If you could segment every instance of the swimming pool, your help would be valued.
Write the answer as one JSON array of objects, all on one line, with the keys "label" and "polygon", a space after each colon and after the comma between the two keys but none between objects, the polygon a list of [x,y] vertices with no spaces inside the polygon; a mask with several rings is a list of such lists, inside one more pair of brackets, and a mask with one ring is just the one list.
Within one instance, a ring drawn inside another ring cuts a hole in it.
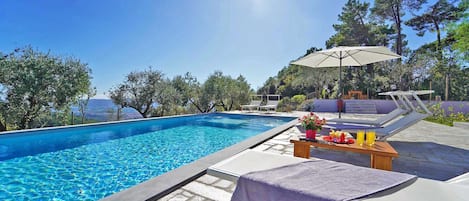
[{"label": "swimming pool", "polygon": [[0,136],[0,200],[96,200],[120,191],[157,176],[263,132],[293,120],[293,117],[270,117],[213,113],[215,114],[192,115],[180,117],[143,120],[55,129],[40,129],[35,131],[19,132]]}]

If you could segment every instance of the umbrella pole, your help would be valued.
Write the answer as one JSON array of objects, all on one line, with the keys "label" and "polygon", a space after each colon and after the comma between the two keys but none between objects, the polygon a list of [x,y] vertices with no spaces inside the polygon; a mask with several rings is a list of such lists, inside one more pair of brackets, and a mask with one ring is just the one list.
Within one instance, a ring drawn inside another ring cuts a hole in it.
[{"label": "umbrella pole", "polygon": [[[342,90],[341,92],[342,86],[342,77],[341,73],[342,61],[342,51],[340,51],[339,56],[340,59],[338,60],[340,61],[339,66],[339,92],[338,101],[340,102],[342,101],[341,96],[342,98]],[[339,112],[339,120],[341,117],[341,112],[343,105],[342,103],[340,106],[340,108],[338,108]]]}]

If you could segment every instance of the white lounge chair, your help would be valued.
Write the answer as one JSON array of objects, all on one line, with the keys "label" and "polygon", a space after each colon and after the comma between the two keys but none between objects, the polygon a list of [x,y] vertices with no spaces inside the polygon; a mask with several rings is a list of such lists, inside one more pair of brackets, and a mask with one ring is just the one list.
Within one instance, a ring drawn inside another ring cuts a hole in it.
[{"label": "white lounge chair", "polygon": [[429,114],[424,114],[416,112],[412,112],[407,115],[397,120],[385,125],[384,127],[376,127],[363,125],[351,124],[346,124],[326,125],[322,128],[337,129],[348,131],[355,132],[359,130],[375,130],[377,139],[383,141],[390,137],[407,128],[415,124],[421,120],[429,116]]},{"label": "white lounge chair", "polygon": [[416,112],[412,112],[407,115],[381,128],[375,129],[374,129],[376,133],[378,140],[385,140],[390,137],[407,128],[415,124],[420,121],[429,116],[429,114],[424,114]]},{"label": "white lounge chair", "polygon": [[374,120],[353,119],[345,119],[339,118],[327,120],[327,121],[329,125],[331,121],[333,124],[358,124],[369,125],[373,126],[380,127],[394,119],[408,112],[408,110],[397,108],[389,113]]},{"label": "white lounge chair", "polygon": [[258,100],[254,100],[252,101],[251,102],[251,103],[247,105],[241,105],[241,110],[245,109],[245,108],[249,110],[250,111],[254,109],[257,110],[259,110],[259,108],[261,104],[262,101]]},{"label": "white lounge chair", "polygon": [[264,110],[269,111],[271,110],[276,111],[279,101],[277,100],[268,100],[266,105],[263,105],[259,107],[259,110]]},{"label": "white lounge chair", "polygon": [[[469,186],[450,182],[453,180],[445,182],[421,178],[417,178],[415,181],[407,182],[371,195],[360,200],[386,201],[407,200],[424,200],[428,201],[451,200],[467,200],[467,192],[469,192]],[[242,175],[250,172],[264,170],[302,162],[309,159],[304,159],[281,155],[252,150],[246,150],[209,168],[206,173],[216,176],[232,180],[235,180]],[[354,183],[350,181],[349,182],[338,185],[337,188],[342,188],[347,185],[354,185]],[[285,186],[281,182],[274,185]],[[467,175],[463,177],[467,180]]]}]

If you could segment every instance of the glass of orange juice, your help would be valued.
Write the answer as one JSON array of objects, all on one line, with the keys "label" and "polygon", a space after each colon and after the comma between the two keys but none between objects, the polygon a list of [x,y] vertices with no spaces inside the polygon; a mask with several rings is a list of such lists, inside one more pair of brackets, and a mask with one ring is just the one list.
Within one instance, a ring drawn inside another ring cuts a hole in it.
[{"label": "glass of orange juice", "polygon": [[366,144],[369,146],[373,146],[375,142],[376,136],[376,135],[375,131],[371,130],[369,131],[367,131],[366,134]]},{"label": "glass of orange juice", "polygon": [[359,146],[363,146],[365,135],[365,131],[363,130],[359,130],[357,133],[357,143]]}]

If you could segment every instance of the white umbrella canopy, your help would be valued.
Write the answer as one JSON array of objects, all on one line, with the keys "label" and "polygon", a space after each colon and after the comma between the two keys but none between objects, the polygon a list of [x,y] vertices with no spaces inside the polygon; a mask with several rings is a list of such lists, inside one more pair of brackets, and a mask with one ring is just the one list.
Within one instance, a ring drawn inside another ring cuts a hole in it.
[{"label": "white umbrella canopy", "polygon": [[[292,63],[292,64],[315,68],[328,67],[339,67],[339,99],[341,99],[341,66],[362,66],[368,64],[387,60],[400,58],[400,55],[394,53],[387,48],[383,46],[340,46],[333,48],[312,53]],[[339,119],[341,116],[341,112],[339,109]]]},{"label": "white umbrella canopy", "polygon": [[344,46],[340,46],[329,49],[316,52],[310,54],[292,63],[293,64],[305,66],[310,67],[329,67],[352,66],[361,66],[372,63],[393,59],[400,58],[400,56],[392,52],[387,48],[383,46],[356,46],[352,47]]}]

